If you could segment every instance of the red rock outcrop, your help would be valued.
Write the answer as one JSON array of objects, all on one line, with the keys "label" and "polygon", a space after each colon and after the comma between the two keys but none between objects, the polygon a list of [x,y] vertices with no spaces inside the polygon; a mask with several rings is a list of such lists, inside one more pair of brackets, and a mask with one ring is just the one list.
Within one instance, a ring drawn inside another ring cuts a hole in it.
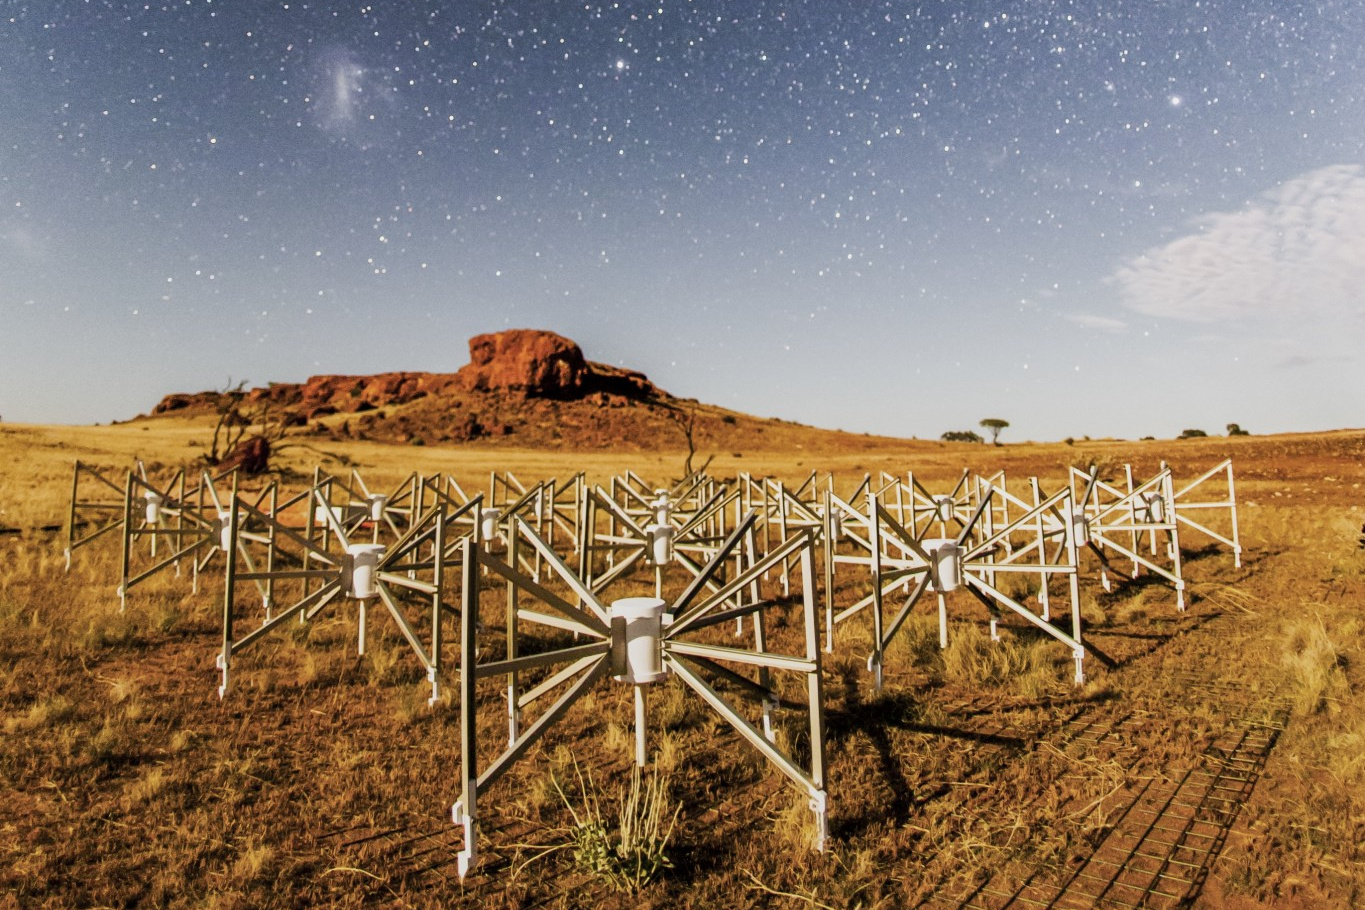
[{"label": "red rock outcrop", "polygon": [[[335,414],[355,414],[430,399],[424,413],[447,415],[442,420],[452,438],[465,440],[512,433],[512,424],[497,418],[499,400],[510,405],[582,401],[593,408],[616,408],[667,397],[643,373],[587,361],[577,343],[550,331],[516,329],[476,336],[469,341],[470,363],[455,373],[391,372],[372,375],[318,375],[302,383],[273,383],[260,388],[167,395],[153,410],[153,414],[219,410],[226,402],[225,396],[237,399],[239,413],[254,421],[268,412],[270,419],[295,425]],[[467,403],[478,413],[464,416],[451,425],[450,412]]]},{"label": "red rock outcrop", "polygon": [[459,371],[455,378],[463,389],[479,392],[506,392],[527,397],[578,399],[598,392],[640,399],[658,394],[657,388],[641,373],[587,361],[576,343],[553,332],[527,329],[514,329],[475,336],[470,341],[470,363]]},{"label": "red rock outcrop", "polygon": [[469,391],[507,391],[532,397],[575,398],[581,396],[589,368],[581,350],[574,342],[553,332],[522,329],[477,335],[469,341],[470,363],[456,374],[462,386]]},{"label": "red rock outcrop", "polygon": [[327,375],[310,377],[302,386],[292,386],[296,393],[296,405],[310,418],[331,413],[343,413],[369,409],[392,404],[404,404],[432,394],[441,394],[455,383],[455,374],[446,374],[411,372],[391,372],[367,376],[349,376]]}]

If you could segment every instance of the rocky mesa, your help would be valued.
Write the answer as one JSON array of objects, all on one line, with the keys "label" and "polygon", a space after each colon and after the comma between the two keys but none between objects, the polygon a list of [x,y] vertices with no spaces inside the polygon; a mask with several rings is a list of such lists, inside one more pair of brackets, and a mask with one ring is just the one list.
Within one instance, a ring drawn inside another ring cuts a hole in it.
[{"label": "rocky mesa", "polygon": [[453,373],[389,372],[372,375],[320,375],[301,383],[274,383],[258,388],[167,395],[153,410],[153,416],[230,414],[238,424],[337,439],[362,439],[410,445],[501,444],[562,450],[708,451],[733,453],[782,445],[795,430],[802,438],[831,432],[857,447],[874,442],[871,438],[808,428],[777,419],[764,419],[674,396],[654,385],[643,372],[588,361],[577,343],[551,331],[515,329],[478,335],[469,340],[470,362]]},{"label": "rocky mesa", "polygon": [[[587,361],[577,343],[545,330],[517,329],[478,335],[469,340],[470,363],[454,373],[392,372],[370,375],[318,375],[302,383],[275,383],[242,391],[241,404],[246,408],[272,407],[297,422],[338,414],[367,412],[388,406],[405,405],[425,397],[465,393],[496,394],[512,398],[549,398],[571,402],[595,395],[640,401],[668,396],[653,385],[643,373]],[[153,409],[153,415],[189,410],[215,410],[226,396],[224,391],[167,394]]]}]

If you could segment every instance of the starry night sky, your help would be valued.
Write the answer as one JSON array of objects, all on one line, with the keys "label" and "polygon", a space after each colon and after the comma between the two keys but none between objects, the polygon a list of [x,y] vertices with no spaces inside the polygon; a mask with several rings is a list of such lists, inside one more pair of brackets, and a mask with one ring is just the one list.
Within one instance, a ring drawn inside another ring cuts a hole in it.
[{"label": "starry night sky", "polygon": [[469,335],[510,327],[550,328],[578,341],[590,359],[641,369],[666,390],[754,413],[831,427],[925,438],[996,416],[1012,423],[1001,440],[1219,432],[1232,421],[1255,433],[1365,426],[1365,5],[1355,0],[1292,4],[1277,0],[1027,0],[989,5],[965,2],[395,2],[6,0],[0,11],[0,416],[8,422],[91,422],[132,417],[169,392],[387,370],[453,371],[466,362]]}]

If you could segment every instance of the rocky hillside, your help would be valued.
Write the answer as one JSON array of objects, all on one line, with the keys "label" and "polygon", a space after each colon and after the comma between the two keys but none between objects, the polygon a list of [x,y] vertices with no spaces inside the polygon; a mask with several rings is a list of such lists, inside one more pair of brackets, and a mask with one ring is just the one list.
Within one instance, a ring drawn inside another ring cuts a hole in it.
[{"label": "rocky hillside", "polygon": [[[276,383],[247,391],[243,403],[248,408],[269,407],[307,421],[339,413],[360,413],[387,406],[407,404],[425,397],[491,392],[510,397],[580,400],[595,396],[598,402],[627,398],[641,401],[664,396],[643,374],[587,361],[577,344],[552,332],[520,329],[476,336],[469,341],[471,362],[455,373],[393,372],[366,376],[324,375],[311,377],[304,383]],[[167,395],[153,410],[154,415],[186,410],[217,408],[224,393],[212,392]]]},{"label": "rocky hillside", "polygon": [[[511,444],[530,448],[653,450],[687,448],[689,432],[697,453],[779,447],[795,425],[779,420],[766,420],[675,397],[656,386],[643,373],[588,361],[576,343],[549,331],[518,329],[475,336],[469,342],[470,362],[454,373],[392,372],[366,376],[315,375],[303,383],[275,383],[241,392],[238,409],[248,420],[295,428],[290,432],[338,438],[360,438],[404,444]],[[153,416],[176,414],[214,414],[229,403],[222,391],[167,395],[153,410]],[[803,438],[824,432],[801,427]],[[837,433],[846,440],[866,438]]]}]

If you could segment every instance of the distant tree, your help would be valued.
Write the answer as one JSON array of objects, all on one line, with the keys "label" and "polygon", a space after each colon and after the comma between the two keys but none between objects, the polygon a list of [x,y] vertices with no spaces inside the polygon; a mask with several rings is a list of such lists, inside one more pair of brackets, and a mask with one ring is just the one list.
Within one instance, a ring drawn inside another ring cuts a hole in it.
[{"label": "distant tree", "polygon": [[979,425],[990,432],[992,444],[998,445],[998,437],[1001,431],[1010,425],[1008,421],[996,418],[988,418],[980,420]]},{"label": "distant tree", "polygon": [[694,468],[694,459],[697,453],[696,436],[697,405],[694,400],[686,410],[678,407],[669,407],[668,416],[681,433],[687,446],[683,469],[684,478],[691,477],[695,473],[706,470],[714,459],[715,455],[710,455],[699,468]]},{"label": "distant tree", "polygon": [[973,431],[967,430],[962,431],[946,431],[940,437],[943,441],[980,443],[984,441],[982,437]]},{"label": "distant tree", "polygon": [[1178,439],[1200,438],[1207,437],[1208,434],[1204,431],[1200,429],[1184,429],[1179,436]]},{"label": "distant tree", "polygon": [[1251,435],[1249,432],[1243,429],[1236,423],[1230,423],[1226,425],[1227,436],[1247,436]]}]

